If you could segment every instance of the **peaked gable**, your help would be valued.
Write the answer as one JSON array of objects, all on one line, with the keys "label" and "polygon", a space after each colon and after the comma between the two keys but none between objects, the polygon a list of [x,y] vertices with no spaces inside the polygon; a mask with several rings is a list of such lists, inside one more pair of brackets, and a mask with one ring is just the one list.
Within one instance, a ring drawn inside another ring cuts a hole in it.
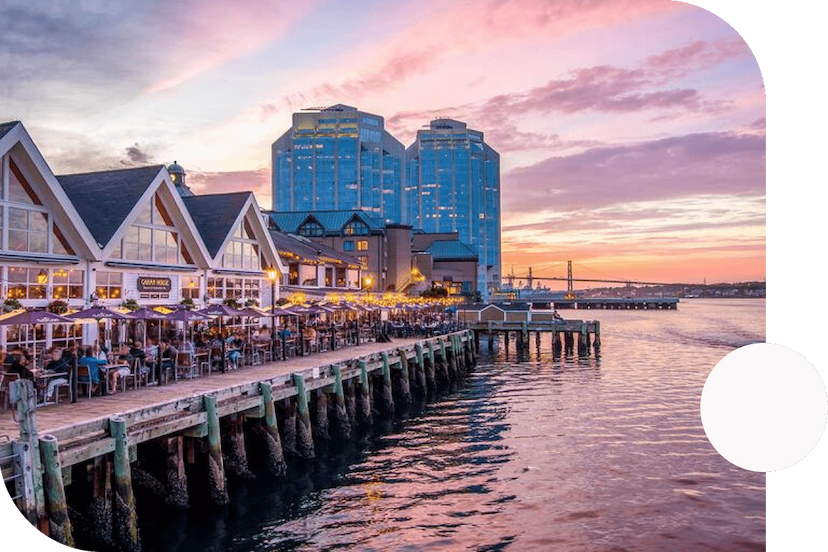
[{"label": "peaked gable", "polygon": [[[33,230],[31,217],[38,211],[36,226],[44,227],[51,244],[47,248],[39,247],[19,249],[11,246],[10,251],[21,251],[27,254],[67,255],[93,259],[98,257],[98,251],[93,237],[87,227],[26,130],[23,124],[18,121],[0,123],[0,158],[3,164],[3,171],[9,171],[10,196],[16,193],[17,199],[10,197],[10,206],[14,207],[15,201],[22,201],[21,205],[29,221],[28,228]],[[29,242],[33,236],[29,235]]]},{"label": "peaked gable", "polygon": [[164,168],[162,164],[152,166],[97,172],[83,173],[57,176],[58,180],[97,242],[102,249],[111,241],[115,234],[158,176],[160,171]]}]

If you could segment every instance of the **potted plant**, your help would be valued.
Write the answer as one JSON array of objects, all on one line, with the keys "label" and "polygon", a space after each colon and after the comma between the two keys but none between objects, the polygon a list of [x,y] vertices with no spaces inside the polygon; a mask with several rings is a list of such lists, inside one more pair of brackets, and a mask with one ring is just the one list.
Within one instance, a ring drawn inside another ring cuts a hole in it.
[{"label": "potted plant", "polygon": [[250,298],[245,301],[244,306],[247,307],[258,307],[259,305],[259,301],[253,298]]},{"label": "potted plant", "polygon": [[195,308],[195,303],[192,298],[187,297],[189,298],[185,298],[180,301],[180,305],[184,306],[187,309],[191,309]]},{"label": "potted plant", "polygon": [[223,304],[224,304],[229,307],[237,310],[241,308],[241,306],[237,299],[233,298],[227,298],[223,300]]},{"label": "potted plant", "polygon": [[3,304],[3,312],[10,312],[22,308],[20,301],[14,298],[7,298]]},{"label": "potted plant", "polygon": [[126,299],[121,305],[121,307],[129,310],[132,311],[138,310],[139,306],[137,301],[133,299]]},{"label": "potted plant", "polygon": [[49,312],[60,315],[68,312],[69,308],[68,303],[62,300],[57,299],[50,302],[46,307]]}]

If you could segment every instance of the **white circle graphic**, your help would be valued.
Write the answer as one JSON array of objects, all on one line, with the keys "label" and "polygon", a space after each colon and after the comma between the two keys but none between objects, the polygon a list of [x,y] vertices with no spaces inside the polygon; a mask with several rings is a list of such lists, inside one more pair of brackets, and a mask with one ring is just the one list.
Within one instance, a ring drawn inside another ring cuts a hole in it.
[{"label": "white circle graphic", "polygon": [[817,444],[825,428],[828,417],[828,400],[824,383],[815,368],[801,355],[791,349],[775,344],[757,343],[742,347],[728,354],[715,367],[708,377],[701,395],[701,418],[704,429],[710,442],[720,455],[738,467],[753,471],[764,472],[780,470],[791,466],[805,457]]}]

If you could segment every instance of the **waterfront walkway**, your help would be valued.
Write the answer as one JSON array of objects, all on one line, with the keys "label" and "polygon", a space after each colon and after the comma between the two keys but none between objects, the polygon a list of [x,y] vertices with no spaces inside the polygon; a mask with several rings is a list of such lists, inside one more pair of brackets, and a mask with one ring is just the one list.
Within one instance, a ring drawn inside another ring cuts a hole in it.
[{"label": "waterfront walkway", "polygon": [[[232,370],[223,374],[215,372],[209,376],[179,381],[161,386],[140,387],[136,390],[131,389],[110,396],[79,399],[76,403],[68,402],[37,408],[37,433],[44,435],[61,428],[159,404],[206,394],[237,385],[247,384],[316,367],[342,363],[351,359],[376,353],[390,349],[409,346],[423,340],[416,338],[396,338],[390,343],[373,342],[321,353]],[[4,440],[4,436],[11,440],[19,439],[20,430],[18,423],[13,420],[11,410],[0,411],[0,440]]]}]

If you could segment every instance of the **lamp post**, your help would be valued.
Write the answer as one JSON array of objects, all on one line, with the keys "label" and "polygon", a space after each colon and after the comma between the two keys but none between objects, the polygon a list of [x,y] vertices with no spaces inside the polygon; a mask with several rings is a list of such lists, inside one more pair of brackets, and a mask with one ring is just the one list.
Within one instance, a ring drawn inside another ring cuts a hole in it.
[{"label": "lamp post", "polygon": [[271,283],[271,341],[270,345],[271,351],[271,359],[273,360],[275,353],[274,346],[276,337],[275,312],[275,285],[279,274],[275,267],[271,266],[266,270],[267,276]]}]

